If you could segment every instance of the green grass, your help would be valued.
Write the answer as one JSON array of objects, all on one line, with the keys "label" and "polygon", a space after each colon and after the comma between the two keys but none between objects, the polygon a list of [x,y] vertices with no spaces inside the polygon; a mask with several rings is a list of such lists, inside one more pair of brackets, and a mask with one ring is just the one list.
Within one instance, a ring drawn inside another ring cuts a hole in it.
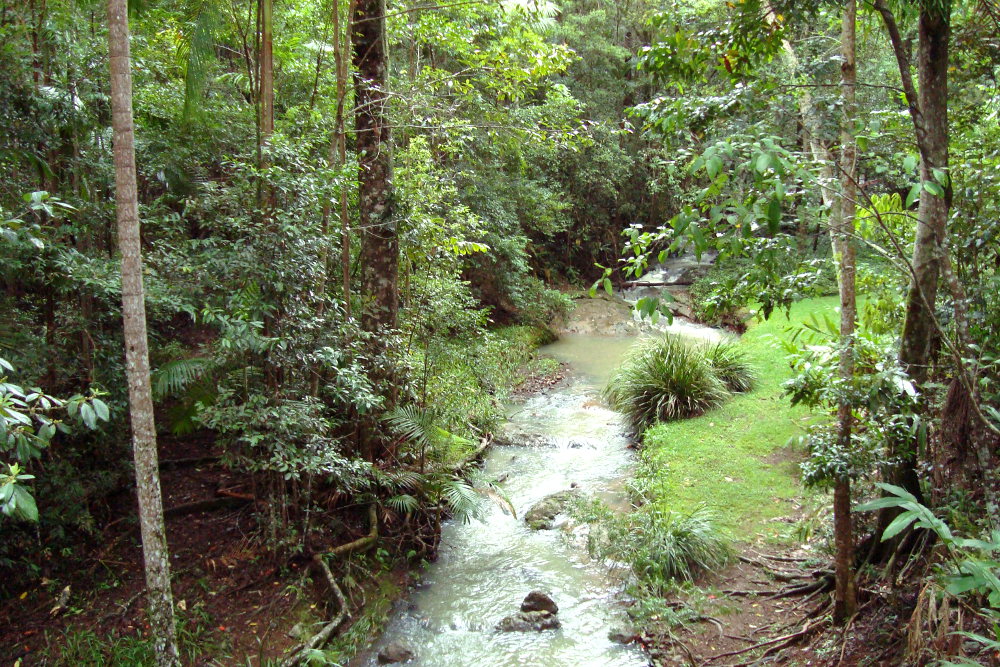
[{"label": "green grass", "polygon": [[[781,385],[791,374],[783,352],[773,337],[783,337],[790,326],[798,325],[813,312],[832,312],[838,303],[835,297],[804,300],[792,307],[790,320],[776,313],[769,321],[752,325],[739,344],[756,373],[757,381],[754,392],[736,395],[720,407],[698,417],[653,426],[644,435],[643,459],[648,465],[636,482],[649,490],[657,504],[671,511],[690,513],[704,504],[713,510],[718,523],[736,538],[748,540],[760,535],[773,540],[787,531],[787,526],[769,520],[792,514],[794,501],[804,493],[798,480],[798,464],[783,452],[790,437],[804,433],[805,427],[815,419],[805,407],[793,408],[782,394]],[[793,453],[791,458],[796,459],[802,453]]]}]

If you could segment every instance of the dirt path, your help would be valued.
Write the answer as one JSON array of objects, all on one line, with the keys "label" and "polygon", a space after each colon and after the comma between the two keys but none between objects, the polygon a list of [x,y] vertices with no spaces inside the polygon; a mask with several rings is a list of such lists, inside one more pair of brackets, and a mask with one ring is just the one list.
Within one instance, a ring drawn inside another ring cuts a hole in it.
[{"label": "dirt path", "polygon": [[823,662],[808,643],[809,639],[828,625],[827,614],[832,575],[828,560],[808,551],[765,548],[744,545],[734,564],[690,591],[668,600],[669,605],[685,623],[675,624],[664,621],[657,624],[644,637],[655,665],[690,665],[728,667],[775,661],[774,664],[819,664]]}]

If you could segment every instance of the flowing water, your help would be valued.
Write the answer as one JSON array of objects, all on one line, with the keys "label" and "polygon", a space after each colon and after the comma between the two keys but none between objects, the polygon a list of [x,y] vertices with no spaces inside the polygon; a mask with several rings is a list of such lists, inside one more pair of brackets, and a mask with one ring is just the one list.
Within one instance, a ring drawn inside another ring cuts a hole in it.
[{"label": "flowing water", "polygon": [[[482,521],[450,522],[444,527],[438,559],[427,568],[420,585],[399,606],[382,635],[362,664],[375,665],[379,649],[392,642],[401,642],[416,654],[413,664],[450,667],[559,666],[636,666],[649,664],[642,651],[610,641],[607,634],[624,623],[624,613],[617,601],[620,590],[598,564],[589,562],[585,546],[561,529],[531,531],[520,517],[541,498],[574,485],[613,504],[622,500],[621,485],[628,475],[633,456],[618,414],[604,406],[599,392],[635,338],[570,335],[543,349],[541,353],[570,364],[570,378],[560,387],[532,397],[511,408],[509,429],[513,432],[545,435],[553,444],[545,447],[494,447],[485,458],[484,471],[488,478],[507,476],[502,488],[516,509],[518,520],[491,505]],[[503,617],[516,613],[522,600],[532,589],[548,592],[559,606],[560,630],[499,633],[494,628]],[[713,332],[701,327],[684,333]],[[683,331],[682,324],[670,328]]]}]

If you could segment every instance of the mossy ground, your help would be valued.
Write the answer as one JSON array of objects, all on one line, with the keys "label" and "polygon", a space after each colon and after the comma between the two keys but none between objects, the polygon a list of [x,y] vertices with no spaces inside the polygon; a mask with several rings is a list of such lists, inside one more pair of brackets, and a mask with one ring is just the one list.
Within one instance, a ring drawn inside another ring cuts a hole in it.
[{"label": "mossy ground", "polygon": [[782,392],[782,383],[790,377],[790,369],[777,338],[789,335],[788,330],[801,324],[811,313],[832,312],[838,303],[834,296],[801,301],[793,306],[789,318],[777,312],[767,321],[752,324],[740,343],[757,373],[758,382],[754,391],[736,396],[721,406],[699,417],[656,425],[645,432],[642,456],[646,465],[639,481],[651,489],[655,501],[672,510],[688,513],[700,505],[706,505],[716,512],[718,523],[736,539],[749,540],[760,537],[770,540],[782,539],[790,533],[788,524],[775,520],[794,514],[805,493],[798,479],[798,461],[804,453],[787,445],[792,437],[803,434],[809,424],[821,418],[800,407],[792,407]]}]

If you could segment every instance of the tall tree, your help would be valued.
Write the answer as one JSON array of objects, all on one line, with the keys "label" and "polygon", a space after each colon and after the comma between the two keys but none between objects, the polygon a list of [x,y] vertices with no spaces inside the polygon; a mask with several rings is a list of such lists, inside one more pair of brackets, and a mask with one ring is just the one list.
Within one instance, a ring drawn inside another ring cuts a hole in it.
[{"label": "tall tree", "polygon": [[[855,346],[854,339],[857,314],[856,295],[856,251],[854,242],[857,159],[857,150],[854,128],[856,109],[856,29],[857,7],[856,0],[846,0],[842,23],[841,97],[842,101],[840,168],[841,179],[839,213],[833,219],[835,227],[831,229],[838,265],[841,322],[840,327],[841,344],[839,372],[845,391],[852,385],[855,371]],[[846,469],[841,471],[834,483],[834,510],[836,559],[835,621],[845,623],[855,612],[856,600],[853,572],[853,532],[851,522],[851,490],[850,471]],[[842,452],[850,452],[852,448],[853,408],[851,396],[842,395],[838,408],[838,444]]]},{"label": "tall tree", "polygon": [[[926,187],[920,198],[917,215],[916,236],[911,263],[912,269],[899,355],[899,360],[917,386],[922,385],[927,379],[936,333],[934,311],[945,250],[946,227],[950,203],[950,183],[947,177],[949,129],[948,120],[948,79],[951,0],[921,0],[918,21],[918,52],[917,63],[919,90],[913,84],[908,44],[903,39],[894,14],[885,0],[876,0],[874,6],[881,16],[891,41],[914,130],[920,158],[920,181]],[[918,497],[921,496],[916,470],[918,454],[914,445],[897,453],[902,462],[896,472],[896,482]]]},{"label": "tall tree", "polygon": [[127,0],[108,0],[108,12],[112,115],[118,236],[121,255],[122,301],[126,363],[136,480],[149,607],[149,617],[158,665],[165,666],[180,665],[170,582],[169,558],[163,513],[149,365],[136,176]]},{"label": "tall tree", "polygon": [[[372,335],[370,380],[382,392],[386,407],[390,407],[396,397],[387,357],[386,336],[396,328],[399,303],[397,289],[399,244],[393,197],[390,131],[387,115],[388,52],[385,23],[385,0],[357,0],[351,26],[356,97],[355,104],[356,147],[359,163],[359,231],[361,243],[361,290],[364,301],[361,317],[362,327]],[[375,456],[374,423],[362,435],[362,453],[370,459]]]}]

